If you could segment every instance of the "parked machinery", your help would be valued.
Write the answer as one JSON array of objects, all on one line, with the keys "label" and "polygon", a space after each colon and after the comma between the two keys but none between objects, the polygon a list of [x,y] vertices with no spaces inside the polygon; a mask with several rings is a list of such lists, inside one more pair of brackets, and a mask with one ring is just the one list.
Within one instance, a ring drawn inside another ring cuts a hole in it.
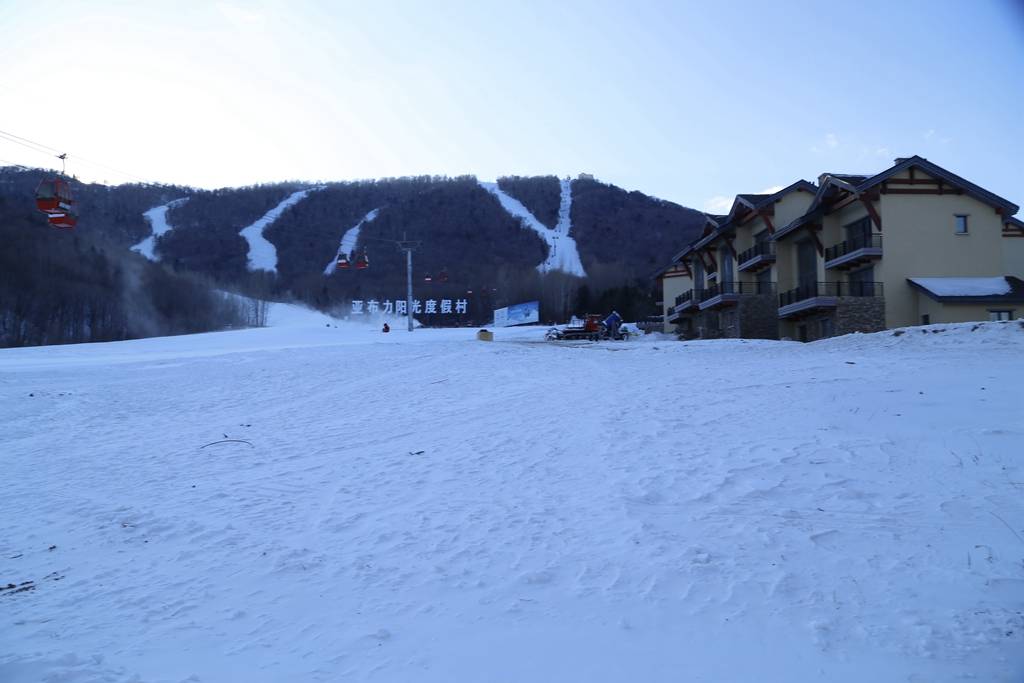
[{"label": "parked machinery", "polygon": [[550,341],[562,341],[583,340],[596,341],[607,339],[623,339],[620,329],[622,324],[622,317],[614,311],[603,319],[601,314],[588,314],[582,319],[573,317],[568,325],[563,328],[551,328],[546,334],[546,339]]}]

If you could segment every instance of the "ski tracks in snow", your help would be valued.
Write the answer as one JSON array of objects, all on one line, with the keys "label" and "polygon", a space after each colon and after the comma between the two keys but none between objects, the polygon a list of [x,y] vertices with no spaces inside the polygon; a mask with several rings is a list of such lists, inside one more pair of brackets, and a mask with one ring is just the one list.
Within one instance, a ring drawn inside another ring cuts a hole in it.
[{"label": "ski tracks in snow", "polygon": [[480,186],[496,197],[506,212],[518,219],[523,226],[537,233],[548,244],[548,257],[536,268],[542,273],[559,271],[580,277],[586,276],[579,254],[576,241],[570,234],[571,228],[571,180],[563,178],[560,182],[560,206],[556,228],[552,230],[539,221],[521,202],[499,188],[497,182],[479,182]]},{"label": "ski tracks in snow", "polygon": [[334,258],[325,266],[324,275],[330,275],[336,271],[336,257],[342,254],[348,255],[352,254],[356,247],[361,229],[365,224],[374,221],[381,210],[378,208],[370,211],[354,226],[345,231],[341,239],[339,247]]},{"label": "ski tracks in snow", "polygon": [[251,271],[260,270],[277,273],[277,256],[276,247],[262,235],[264,230],[275,222],[287,209],[301,201],[312,192],[323,189],[323,187],[313,187],[294,192],[287,197],[258,220],[240,231],[240,235],[248,242],[247,268]]},{"label": "ski tracks in snow", "polygon": [[150,261],[160,260],[155,251],[156,239],[173,229],[166,218],[169,210],[180,206],[189,200],[189,197],[183,197],[169,202],[146,211],[143,215],[151,227],[151,235],[131,247],[132,251],[139,253]]}]

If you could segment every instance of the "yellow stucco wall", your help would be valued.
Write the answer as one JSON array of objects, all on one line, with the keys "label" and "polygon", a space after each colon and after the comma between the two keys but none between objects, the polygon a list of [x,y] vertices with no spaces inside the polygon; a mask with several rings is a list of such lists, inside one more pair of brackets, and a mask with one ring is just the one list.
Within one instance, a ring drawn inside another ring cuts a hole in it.
[{"label": "yellow stucco wall", "polygon": [[1012,318],[1024,316],[1024,304],[962,304],[940,303],[920,291],[914,290],[913,295],[916,303],[917,313],[917,318],[914,322],[906,324],[922,324],[924,315],[928,315],[930,324],[981,321],[989,321],[991,310],[1013,310]]},{"label": "yellow stucco wall", "polygon": [[775,227],[779,228],[786,225],[802,215],[810,204],[813,199],[814,195],[809,192],[801,190],[796,190],[785,195],[775,203],[775,214],[772,220]]},{"label": "yellow stucco wall", "polygon": [[[1001,219],[992,208],[966,195],[916,195],[882,194],[880,200],[883,229],[883,258],[876,270],[876,278],[883,282],[886,305],[886,326],[894,327],[918,324],[920,320],[914,292],[905,279],[913,277],[990,277],[1004,274],[1003,238]],[[968,235],[955,234],[955,218],[957,214],[968,215]]]},{"label": "yellow stucco wall", "polygon": [[661,277],[662,289],[662,310],[666,320],[664,327],[664,331],[670,333],[675,331],[675,326],[668,324],[667,317],[670,311],[675,307],[675,298],[684,292],[693,288],[693,282],[691,278],[682,274],[681,276]]},{"label": "yellow stucco wall", "polygon": [[1015,276],[1024,280],[1024,237],[1002,237],[1003,264],[1003,269],[1002,274]]}]

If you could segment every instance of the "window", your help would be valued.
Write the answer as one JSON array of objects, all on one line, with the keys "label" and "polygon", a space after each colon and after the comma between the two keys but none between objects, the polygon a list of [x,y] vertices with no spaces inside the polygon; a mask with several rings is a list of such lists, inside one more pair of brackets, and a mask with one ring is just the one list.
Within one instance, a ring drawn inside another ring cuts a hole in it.
[{"label": "window", "polygon": [[833,336],[834,332],[833,322],[832,318],[822,318],[820,321],[820,338],[827,338]]},{"label": "window", "polygon": [[929,325],[930,323],[930,315],[928,314],[923,314],[921,317],[921,324],[924,325]]},{"label": "window", "polygon": [[990,321],[1007,321],[1013,319],[1013,310],[989,310]]},{"label": "window", "polygon": [[955,234],[962,235],[968,234],[968,215],[955,215]]},{"label": "window", "polygon": [[730,251],[724,246],[719,249],[719,266],[720,275],[718,279],[723,286],[731,285],[733,281],[733,263]]},{"label": "window", "polygon": [[872,232],[871,218],[867,216],[844,226],[844,229],[848,240],[860,244],[869,244]]},{"label": "window", "polygon": [[854,296],[876,296],[874,278],[874,266],[869,266],[856,271],[852,271],[849,275],[849,295]]}]

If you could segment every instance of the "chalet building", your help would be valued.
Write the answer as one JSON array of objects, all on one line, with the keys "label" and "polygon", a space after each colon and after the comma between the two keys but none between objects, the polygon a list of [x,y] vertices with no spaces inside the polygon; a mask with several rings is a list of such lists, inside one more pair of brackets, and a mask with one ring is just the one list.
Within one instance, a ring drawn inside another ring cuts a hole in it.
[{"label": "chalet building", "polygon": [[[689,290],[678,295],[671,310],[666,310],[666,328],[674,327],[686,338],[713,338],[720,337],[777,339],[779,334],[775,266],[775,246],[772,239],[777,224],[786,224],[804,213],[818,189],[814,184],[801,180],[773,194],[743,194],[736,197],[728,214],[723,216],[709,215],[701,238],[676,255],[672,264],[682,267],[689,276]],[[670,303],[666,295],[665,307]]]},{"label": "chalet building", "polygon": [[737,195],[728,216],[708,216],[702,236],[677,254],[661,273],[666,330],[688,338],[740,337],[749,338],[789,338],[807,341],[852,332],[867,332],[918,324],[1024,317],[1024,222],[1013,217],[1019,207],[918,156],[902,159],[878,175],[821,174],[816,185],[802,180],[771,195]]}]

